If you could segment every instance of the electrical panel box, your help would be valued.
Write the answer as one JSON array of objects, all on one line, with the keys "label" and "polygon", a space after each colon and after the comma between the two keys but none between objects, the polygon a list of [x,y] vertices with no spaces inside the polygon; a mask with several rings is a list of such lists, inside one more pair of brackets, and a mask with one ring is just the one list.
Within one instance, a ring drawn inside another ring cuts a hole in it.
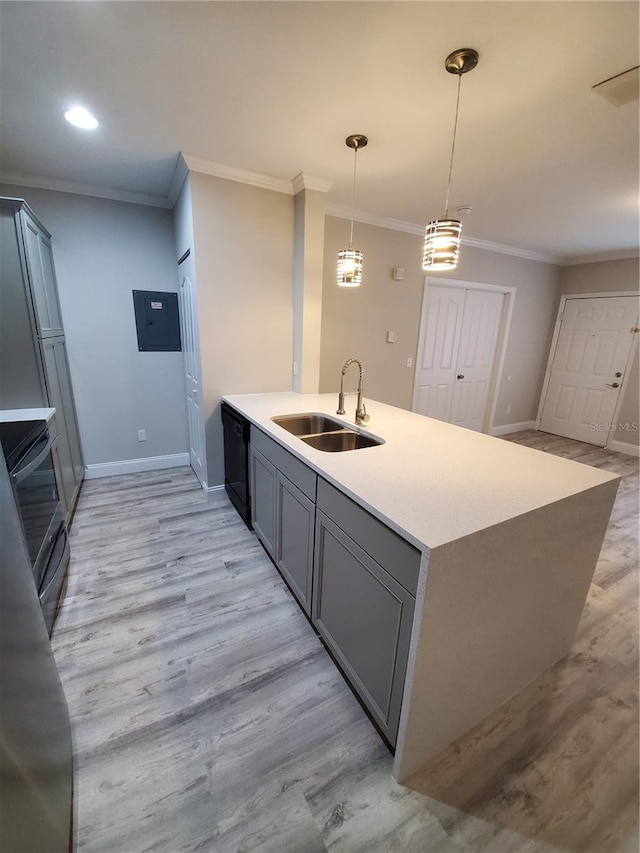
[{"label": "electrical panel box", "polygon": [[139,351],[165,352],[181,350],[181,343],[177,293],[171,292],[158,292],[133,290],[133,298]]}]

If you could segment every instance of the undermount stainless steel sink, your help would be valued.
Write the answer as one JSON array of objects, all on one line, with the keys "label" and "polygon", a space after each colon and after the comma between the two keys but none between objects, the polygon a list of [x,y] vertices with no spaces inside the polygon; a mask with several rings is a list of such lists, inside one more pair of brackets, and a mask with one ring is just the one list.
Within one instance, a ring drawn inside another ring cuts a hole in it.
[{"label": "undermount stainless steel sink", "polygon": [[351,430],[343,429],[338,431],[302,437],[302,441],[319,450],[329,452],[340,452],[379,445],[384,442],[380,439],[371,436],[362,434]]},{"label": "undermount stainless steel sink", "polygon": [[333,419],[325,415],[317,413],[302,413],[304,414],[286,415],[272,418],[273,422],[294,435],[299,437],[345,429],[344,423]]},{"label": "undermount stainless steel sink", "polygon": [[380,445],[384,443],[383,439],[351,429],[342,422],[320,413],[304,413],[300,414],[272,417],[273,422],[302,440],[310,446],[325,452],[341,452]]}]

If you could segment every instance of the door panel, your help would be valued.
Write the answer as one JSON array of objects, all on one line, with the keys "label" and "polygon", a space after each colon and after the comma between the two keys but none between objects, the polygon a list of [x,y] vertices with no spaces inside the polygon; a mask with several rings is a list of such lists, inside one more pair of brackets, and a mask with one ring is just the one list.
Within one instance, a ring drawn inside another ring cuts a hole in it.
[{"label": "door panel", "polygon": [[64,335],[57,295],[57,287],[53,270],[52,251],[50,242],[40,231],[36,224],[23,212],[24,235],[29,275],[37,321],[39,338]]},{"label": "door panel", "polygon": [[201,381],[200,376],[200,356],[193,260],[190,255],[179,265],[180,283],[179,295],[180,303],[180,318],[183,349],[189,442],[190,464],[202,484],[206,481],[205,472],[206,465],[205,456],[204,418],[202,408]]},{"label": "door panel", "polygon": [[447,421],[451,402],[460,337],[465,296],[464,289],[431,285],[427,289],[422,317],[421,349],[419,353],[416,379],[417,385],[414,408],[418,413]]},{"label": "door panel", "polygon": [[458,287],[429,284],[426,288],[422,315],[418,363],[414,396],[413,411],[475,430],[483,430],[504,304],[504,293]]},{"label": "door panel", "polygon": [[613,417],[625,379],[624,374],[633,340],[632,329],[638,322],[638,298],[633,296],[615,297],[567,298],[562,319],[543,407],[540,430],[603,446],[606,442]]},{"label": "door panel", "polygon": [[479,432],[483,428],[494,361],[504,298],[502,293],[477,290],[467,290],[466,294],[461,335],[460,352],[456,367],[456,377],[451,406],[450,422]]}]

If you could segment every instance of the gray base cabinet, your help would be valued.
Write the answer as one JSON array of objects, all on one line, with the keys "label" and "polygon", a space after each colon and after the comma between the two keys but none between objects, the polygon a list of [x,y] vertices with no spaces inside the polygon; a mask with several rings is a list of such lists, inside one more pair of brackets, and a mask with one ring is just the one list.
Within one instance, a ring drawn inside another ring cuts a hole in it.
[{"label": "gray base cabinet", "polygon": [[250,451],[251,506],[252,510],[252,525],[258,537],[271,557],[275,558],[276,506],[276,470],[273,464],[268,460],[252,445]]},{"label": "gray base cabinet", "polygon": [[278,471],[277,478],[277,492],[276,509],[277,525],[276,548],[276,564],[306,613],[311,616],[311,600],[314,550],[315,504]]},{"label": "gray base cabinet", "polygon": [[406,670],[415,599],[387,572],[322,512],[318,511],[316,523],[315,565],[313,595],[313,622],[384,733],[393,745],[396,741]]},{"label": "gray base cabinet", "polygon": [[383,733],[393,746],[396,742],[406,671],[420,561],[420,554],[414,547],[359,505],[320,477],[302,461],[258,429],[251,427],[250,471],[252,516],[254,530],[284,578]]}]

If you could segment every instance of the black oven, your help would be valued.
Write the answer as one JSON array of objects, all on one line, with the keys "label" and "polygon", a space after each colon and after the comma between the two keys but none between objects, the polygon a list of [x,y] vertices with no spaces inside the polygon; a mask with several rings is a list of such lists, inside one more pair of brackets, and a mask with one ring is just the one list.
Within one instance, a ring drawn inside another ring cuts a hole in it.
[{"label": "black oven", "polygon": [[48,629],[51,634],[61,590],[69,561],[69,549],[63,509],[57,484],[52,452],[55,447],[56,437],[50,430],[46,422],[41,420],[0,423],[0,438],[16,501],[35,582]]}]

